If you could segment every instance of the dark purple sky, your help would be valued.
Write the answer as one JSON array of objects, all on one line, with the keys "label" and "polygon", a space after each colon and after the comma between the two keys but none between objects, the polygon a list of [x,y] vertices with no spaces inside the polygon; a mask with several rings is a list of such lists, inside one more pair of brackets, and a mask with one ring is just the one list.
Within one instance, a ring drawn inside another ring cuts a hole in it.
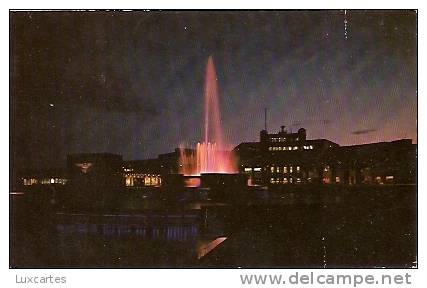
[{"label": "dark purple sky", "polygon": [[413,11],[341,11],[337,11],[165,12],[82,13],[70,12],[25,12],[11,13],[11,138],[12,163],[18,168],[54,167],[64,165],[67,152],[110,152],[122,154],[125,159],[141,159],[172,151],[182,142],[194,143],[202,139],[203,87],[204,70],[208,56],[213,55],[218,76],[223,128],[231,146],[246,141],[256,141],[264,123],[264,107],[268,107],[268,129],[273,133],[283,124],[295,130],[305,126],[309,139],[326,138],[343,145],[411,138],[416,142],[417,80],[417,14]]}]

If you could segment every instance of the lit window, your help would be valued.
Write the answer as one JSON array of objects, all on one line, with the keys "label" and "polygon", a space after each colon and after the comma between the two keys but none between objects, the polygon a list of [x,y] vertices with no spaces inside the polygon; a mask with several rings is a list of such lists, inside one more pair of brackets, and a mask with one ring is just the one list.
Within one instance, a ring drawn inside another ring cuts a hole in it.
[{"label": "lit window", "polygon": [[293,146],[293,150],[298,150],[298,147],[296,145],[294,148]]},{"label": "lit window", "polygon": [[290,166],[290,173],[294,172],[293,171],[293,166]]},{"label": "lit window", "polygon": [[340,182],[340,177],[337,176],[335,179],[335,182],[338,183]]},{"label": "lit window", "polygon": [[126,177],[125,180],[125,185],[128,186],[134,186],[133,179],[132,177]]},{"label": "lit window", "polygon": [[289,145],[288,150],[292,150],[292,146],[291,148]]},{"label": "lit window", "polygon": [[261,171],[261,167],[258,167],[254,168],[254,171],[258,172]]},{"label": "lit window", "polygon": [[386,176],[385,179],[388,180],[393,180],[394,178],[394,176]]},{"label": "lit window", "polygon": [[274,173],[274,166],[271,166],[270,169],[271,169],[271,173]]},{"label": "lit window", "polygon": [[52,179],[50,179],[50,183],[53,184],[55,183],[55,181],[52,177]]},{"label": "lit window", "polygon": [[287,178],[283,178],[283,182],[284,184],[288,183],[288,179]]},{"label": "lit window", "polygon": [[296,140],[297,141],[300,139],[297,137]]},{"label": "lit window", "polygon": [[271,178],[270,181],[270,183],[275,183],[275,178]]},{"label": "lit window", "polygon": [[300,172],[300,166],[297,166],[296,169],[297,172]]},{"label": "lit window", "polygon": [[297,183],[301,183],[301,179],[299,178],[296,179]]},{"label": "lit window", "polygon": [[284,173],[287,173],[288,171],[287,166],[285,166],[284,169]]},{"label": "lit window", "polygon": [[273,147],[269,147],[269,150],[272,151],[273,149]]},{"label": "lit window", "polygon": [[151,184],[150,182],[151,186],[155,186],[158,185],[158,178],[154,176],[152,177],[151,178]]},{"label": "lit window", "polygon": [[311,145],[309,146],[311,150],[312,149],[315,148]]},{"label": "lit window", "polygon": [[252,168],[248,167],[244,168],[244,171],[247,172],[251,172],[252,170]]},{"label": "lit window", "polygon": [[279,173],[280,171],[280,167],[276,167],[276,172]]},{"label": "lit window", "polygon": [[291,178],[293,177],[289,178],[289,182],[292,183],[293,183],[293,178]]}]

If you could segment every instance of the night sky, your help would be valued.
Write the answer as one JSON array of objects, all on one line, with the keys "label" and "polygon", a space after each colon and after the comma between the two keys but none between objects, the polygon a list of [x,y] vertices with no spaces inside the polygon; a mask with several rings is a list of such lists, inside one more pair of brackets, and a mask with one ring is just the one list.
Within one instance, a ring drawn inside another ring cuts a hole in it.
[{"label": "night sky", "polygon": [[170,12],[108,12],[87,13],[65,12],[19,12],[10,14],[11,36],[11,161],[16,170],[64,167],[67,153],[90,152],[109,152],[121,154],[126,159],[156,158],[158,154],[171,152],[181,143],[195,143],[203,138],[203,81],[207,57],[213,56],[218,76],[223,129],[229,144],[233,146],[245,141],[257,141],[264,126],[264,107],[268,107],[268,131],[277,132],[282,124],[295,131],[301,127],[307,128],[307,139],[325,138],[346,145],[411,138],[416,142],[417,96],[417,14],[413,11],[335,11]]}]

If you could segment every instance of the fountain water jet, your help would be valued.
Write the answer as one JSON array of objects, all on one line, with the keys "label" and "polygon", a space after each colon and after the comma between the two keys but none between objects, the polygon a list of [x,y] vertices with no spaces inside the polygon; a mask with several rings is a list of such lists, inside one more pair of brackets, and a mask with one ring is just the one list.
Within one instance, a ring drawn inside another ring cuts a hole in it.
[{"label": "fountain water jet", "polygon": [[204,142],[198,143],[195,150],[187,149],[180,147],[180,157],[179,161],[180,167],[180,173],[187,175],[200,175],[203,173],[236,173],[237,170],[234,157],[232,152],[227,150],[229,147],[224,146],[221,124],[217,81],[215,68],[212,55],[208,59],[206,70],[204,92]]}]

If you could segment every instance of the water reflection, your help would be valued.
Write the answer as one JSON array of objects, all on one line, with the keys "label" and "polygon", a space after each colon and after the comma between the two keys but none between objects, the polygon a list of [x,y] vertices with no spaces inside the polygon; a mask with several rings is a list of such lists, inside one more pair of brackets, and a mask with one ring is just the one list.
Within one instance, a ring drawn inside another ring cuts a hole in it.
[{"label": "water reflection", "polygon": [[92,236],[100,235],[109,237],[122,236],[136,237],[143,239],[155,239],[171,241],[182,241],[195,240],[199,233],[199,228],[195,225],[171,225],[159,227],[155,227],[142,225],[134,225],[130,226],[125,224],[56,224],[56,231],[61,234],[66,235],[80,234],[81,235],[94,235]]},{"label": "water reflection", "polygon": [[328,189],[319,187],[317,191],[294,191],[267,194],[261,191],[257,205],[240,205],[210,201],[185,203],[177,205],[152,206],[148,209],[121,209],[117,212],[70,210],[56,213],[51,207],[51,202],[28,194],[16,196],[12,194],[11,216],[12,224],[11,238],[12,254],[11,262],[13,267],[82,267],[123,267],[267,267],[335,267],[413,267],[416,260],[416,194],[413,187],[406,186],[379,188],[356,187],[350,190],[337,187]]}]

